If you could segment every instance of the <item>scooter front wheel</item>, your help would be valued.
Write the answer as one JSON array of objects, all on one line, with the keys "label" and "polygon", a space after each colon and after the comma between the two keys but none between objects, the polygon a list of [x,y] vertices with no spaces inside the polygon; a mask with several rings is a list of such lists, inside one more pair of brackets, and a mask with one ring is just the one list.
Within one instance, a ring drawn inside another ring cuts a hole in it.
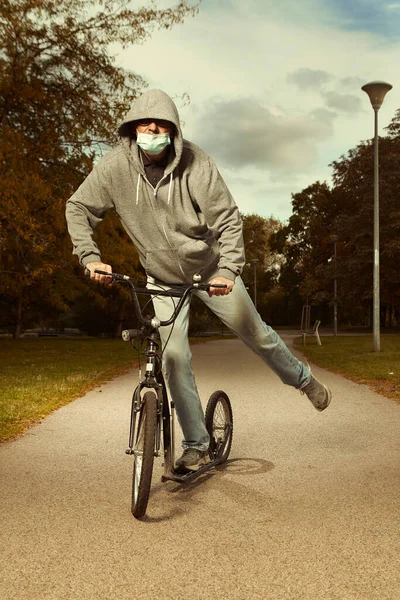
[{"label": "scooter front wheel", "polygon": [[156,426],[157,418],[157,400],[154,392],[147,392],[144,396],[139,418],[138,426],[134,448],[133,480],[132,481],[132,503],[131,510],[134,517],[139,518],[145,514],[148,502],[152,477],[154,459]]}]

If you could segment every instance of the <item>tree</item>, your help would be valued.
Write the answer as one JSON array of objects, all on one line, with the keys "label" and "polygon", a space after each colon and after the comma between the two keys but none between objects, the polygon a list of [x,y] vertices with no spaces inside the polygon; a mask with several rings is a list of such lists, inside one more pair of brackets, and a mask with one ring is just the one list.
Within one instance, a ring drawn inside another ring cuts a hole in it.
[{"label": "tree", "polygon": [[[350,302],[360,302],[371,311],[372,307],[373,277],[373,227],[374,217],[373,186],[374,182],[373,163],[373,143],[369,141],[361,143],[338,161],[333,162],[335,192],[346,200],[346,210],[340,215],[338,233],[346,251],[341,261],[346,270],[346,275],[341,283],[343,290]],[[396,312],[399,318],[400,300],[399,288],[400,280],[400,210],[398,200],[400,192],[400,184],[397,176],[400,166],[400,110],[387,129],[390,135],[379,138],[380,168],[380,288],[382,325],[391,321]]]},{"label": "tree", "polygon": [[[132,10],[127,2],[120,0],[67,0],[60,2],[49,0],[4,0],[0,7],[0,247],[0,295],[3,306],[8,305],[7,319],[14,315],[17,336],[21,329],[22,312],[41,298],[42,312],[64,310],[76,291],[72,279],[75,264],[70,258],[70,244],[64,221],[64,203],[89,173],[98,156],[115,141],[116,127],[128,105],[146,85],[142,78],[117,66],[109,52],[111,43],[125,46],[145,40],[155,26],[167,29],[196,13],[198,7],[182,0],[173,8],[159,11],[153,3],[147,8]],[[125,257],[129,262],[138,262],[133,246],[124,245]],[[125,235],[118,230],[103,233],[117,244]]]},{"label": "tree", "polygon": [[338,212],[337,199],[327,184],[318,181],[292,196],[293,213],[289,220],[288,224],[273,236],[271,243],[274,250],[283,254],[285,259],[281,269],[280,284],[290,300],[290,313],[297,311],[297,319],[300,320],[301,305],[312,303],[318,305],[329,300],[331,294],[329,261],[332,255],[332,244],[330,236],[334,233],[336,225],[336,217]]},{"label": "tree", "polygon": [[[272,250],[270,243],[271,237],[279,231],[282,226],[281,222],[273,217],[267,219],[255,214],[242,215],[243,223],[243,232],[246,260],[246,265],[243,272],[243,280],[252,297],[254,293],[254,270],[256,270],[257,292],[257,307],[260,313],[266,318],[269,310],[267,298],[268,294],[277,284],[280,269],[282,262],[282,257],[279,253]],[[256,264],[252,262],[254,259],[258,260]]]},{"label": "tree", "polygon": [[[301,301],[317,305],[325,316],[324,321],[329,320],[332,313],[327,311],[333,302],[333,278],[337,280],[339,310],[340,319],[353,323],[367,323],[372,304],[373,242],[373,142],[367,141],[359,144],[331,165],[333,169],[333,187],[329,188],[326,183],[317,182],[292,196],[293,213],[287,225],[272,237],[271,244],[273,249],[284,254],[285,262],[281,271],[280,283],[284,290],[294,298],[298,295]],[[379,139],[380,157],[380,235],[382,324],[400,323],[400,211],[398,200],[400,193],[400,183],[397,175],[400,167],[400,110],[387,128],[388,135]],[[333,247],[332,234],[337,235],[337,261],[333,261]]]}]

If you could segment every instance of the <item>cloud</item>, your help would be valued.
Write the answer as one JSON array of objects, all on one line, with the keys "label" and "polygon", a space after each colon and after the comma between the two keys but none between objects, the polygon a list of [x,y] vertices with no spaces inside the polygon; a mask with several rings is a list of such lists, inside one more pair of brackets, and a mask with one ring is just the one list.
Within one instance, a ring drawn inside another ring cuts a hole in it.
[{"label": "cloud", "polygon": [[330,83],[337,89],[347,88],[352,89],[360,89],[363,82],[359,77],[348,77],[339,79],[329,72],[322,70],[315,70],[307,68],[301,68],[287,75],[287,81],[297,86],[303,91],[319,91],[328,109],[348,113],[352,113],[359,112],[362,107],[362,102],[360,98],[353,94],[346,94],[339,91],[334,91],[326,89]]},{"label": "cloud", "polygon": [[365,82],[362,78],[355,76],[351,76],[353,77],[345,77],[338,80],[337,85],[337,86],[350,88],[353,89],[357,89],[363,87],[361,86],[365,84]]},{"label": "cloud", "polygon": [[377,0],[323,0],[323,2],[329,9],[328,15],[326,15],[328,22],[334,23],[339,28],[350,31],[364,31],[376,34],[385,38],[385,42],[398,41],[399,22],[398,15],[400,3],[386,0],[375,1]]},{"label": "cloud", "polygon": [[354,113],[358,112],[362,110],[362,105],[361,98],[351,94],[344,94],[332,91],[322,92],[322,95],[325,100],[327,106],[332,109],[344,112],[350,113]]},{"label": "cloud", "polygon": [[310,89],[318,89],[324,84],[334,79],[334,76],[328,72],[323,70],[315,70],[308,68],[301,68],[287,75],[287,81],[294,84],[303,90]]},{"label": "cloud", "polygon": [[278,115],[254,98],[244,98],[236,100],[212,100],[198,122],[198,127],[195,136],[196,142],[213,156],[218,162],[227,167],[236,169],[249,166],[261,169],[270,169],[273,173],[277,170],[283,172],[300,172],[309,167],[315,161],[317,154],[317,143],[333,135],[333,121],[336,115],[327,109],[321,108],[313,111],[308,115],[293,116],[282,113]]},{"label": "cloud", "polygon": [[[273,0],[202,0],[198,16],[168,31],[155,29],[153,36],[142,46],[138,45],[120,52],[118,59],[120,65],[140,72],[154,87],[163,89],[172,96],[188,92],[192,101],[188,106],[178,106],[185,124],[184,135],[212,156],[242,210],[268,215],[273,212],[284,218],[291,214],[290,192],[299,191],[317,179],[331,181],[330,163],[373,133],[371,104],[360,86],[377,79],[391,82],[395,88],[386,98],[379,115],[382,128],[389,123],[399,104],[396,84],[400,49],[398,0],[374,0],[375,12],[358,16],[353,8],[372,5],[372,0],[287,0],[280,2]],[[397,37],[388,38],[378,32],[374,19],[378,10],[392,21]],[[355,97],[359,97],[365,108],[357,112]],[[156,0],[166,6],[173,4],[172,0]],[[288,185],[288,192],[278,191],[279,185]],[[139,7],[150,0],[133,0]],[[246,128],[242,121],[243,115],[247,115],[249,123]],[[248,181],[237,181],[236,176]],[[216,106],[217,93],[220,105]]]}]

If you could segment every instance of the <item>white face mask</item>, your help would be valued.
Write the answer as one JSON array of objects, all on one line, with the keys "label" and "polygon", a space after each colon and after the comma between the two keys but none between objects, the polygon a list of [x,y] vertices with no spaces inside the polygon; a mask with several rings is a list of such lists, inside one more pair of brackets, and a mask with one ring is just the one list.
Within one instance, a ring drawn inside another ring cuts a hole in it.
[{"label": "white face mask", "polygon": [[170,136],[168,133],[158,134],[149,134],[141,133],[137,132],[137,137],[136,142],[139,147],[149,155],[157,155],[161,153],[167,146],[171,144]]}]

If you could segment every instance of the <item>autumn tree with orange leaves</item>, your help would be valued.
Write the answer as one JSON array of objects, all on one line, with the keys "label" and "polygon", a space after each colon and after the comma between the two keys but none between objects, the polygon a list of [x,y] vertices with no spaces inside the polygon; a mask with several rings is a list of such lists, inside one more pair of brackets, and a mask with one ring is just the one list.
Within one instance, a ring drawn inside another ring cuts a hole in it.
[{"label": "autumn tree with orange leaves", "polygon": [[[159,10],[152,2],[148,8],[132,9],[129,1],[105,0],[3,0],[0,9],[0,328],[14,323],[16,337],[20,334],[24,319],[39,321],[45,317],[67,309],[71,302],[90,288],[91,283],[77,278],[83,274],[71,254],[71,244],[66,231],[64,216],[65,201],[73,193],[90,171],[95,160],[115,142],[116,126],[132,101],[147,84],[133,71],[127,71],[117,66],[109,52],[110,44],[116,43],[124,47],[144,41],[155,27],[169,29],[197,11],[197,6],[182,0],[173,8]],[[121,228],[106,226],[101,233],[110,247],[118,247],[113,264],[116,268],[138,264],[136,252],[132,244],[128,243]],[[103,292],[94,292],[100,298]]]}]

